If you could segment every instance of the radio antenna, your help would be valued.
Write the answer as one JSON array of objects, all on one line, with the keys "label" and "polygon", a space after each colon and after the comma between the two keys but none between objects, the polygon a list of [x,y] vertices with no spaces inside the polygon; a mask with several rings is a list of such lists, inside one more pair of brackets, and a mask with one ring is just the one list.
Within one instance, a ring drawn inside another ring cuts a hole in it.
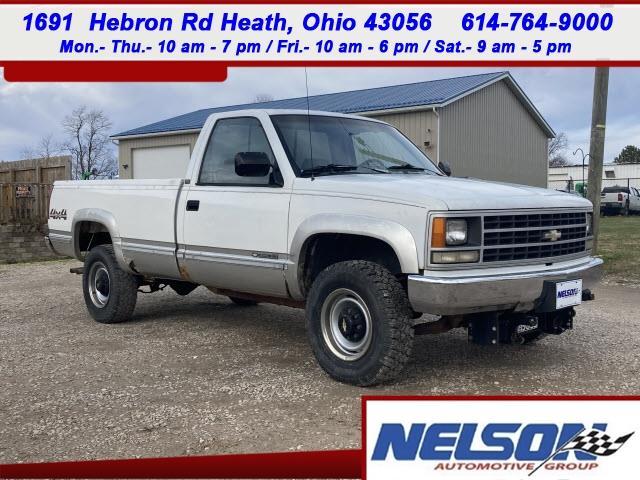
[{"label": "radio antenna", "polygon": [[305,75],[306,98],[307,112],[307,117],[309,140],[310,155],[311,171],[311,181],[315,180],[314,171],[313,159],[312,142],[311,135],[310,112],[310,105],[309,94],[308,79],[307,66],[304,67]]}]

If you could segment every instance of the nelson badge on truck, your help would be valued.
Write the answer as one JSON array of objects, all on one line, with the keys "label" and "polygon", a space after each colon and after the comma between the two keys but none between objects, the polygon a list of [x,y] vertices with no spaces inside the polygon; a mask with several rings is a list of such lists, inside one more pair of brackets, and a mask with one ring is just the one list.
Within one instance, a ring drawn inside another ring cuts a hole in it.
[{"label": "nelson badge on truck", "polygon": [[[305,308],[308,337],[320,366],[337,381],[370,386],[396,377],[410,357],[414,335],[466,328],[471,341],[482,344],[527,343],[547,334],[558,334],[572,327],[577,303],[593,299],[590,289],[600,279],[602,259],[592,257],[592,204],[585,199],[550,190],[450,176],[449,165],[435,164],[395,128],[383,122],[356,116],[294,110],[245,110],[211,115],[201,132],[184,176],[176,179],[56,182],[52,193],[48,237],[53,249],[82,261],[84,299],[91,317],[102,323],[119,323],[132,317],[139,288],[155,291],[166,285],[184,296],[201,284],[243,306],[266,302]],[[433,314],[428,321],[419,319],[423,313]]]}]

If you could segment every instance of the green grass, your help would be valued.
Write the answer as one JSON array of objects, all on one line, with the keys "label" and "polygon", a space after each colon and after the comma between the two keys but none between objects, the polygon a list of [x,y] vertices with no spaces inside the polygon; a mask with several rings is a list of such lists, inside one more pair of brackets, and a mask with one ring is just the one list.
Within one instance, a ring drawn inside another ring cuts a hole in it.
[{"label": "green grass", "polygon": [[640,283],[640,216],[623,217],[617,216],[615,217],[604,217],[600,219],[600,230],[598,250],[597,254],[603,258],[606,275],[616,283],[635,284]]}]

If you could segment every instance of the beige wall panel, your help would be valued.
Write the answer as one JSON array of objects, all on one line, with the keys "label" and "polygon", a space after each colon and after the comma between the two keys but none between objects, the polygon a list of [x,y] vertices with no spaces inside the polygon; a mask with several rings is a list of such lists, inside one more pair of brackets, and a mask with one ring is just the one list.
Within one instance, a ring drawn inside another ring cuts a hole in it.
[{"label": "beige wall panel", "polygon": [[[437,133],[438,125],[437,117],[432,110],[421,110],[411,112],[369,115],[371,117],[383,121],[395,126],[437,164],[437,143],[438,137]],[[429,145],[424,145],[426,141]]]},{"label": "beige wall panel", "polygon": [[447,106],[440,110],[441,120],[441,159],[451,165],[454,176],[465,176],[544,187],[547,185],[547,138],[544,132],[504,82],[500,81],[482,89]]}]

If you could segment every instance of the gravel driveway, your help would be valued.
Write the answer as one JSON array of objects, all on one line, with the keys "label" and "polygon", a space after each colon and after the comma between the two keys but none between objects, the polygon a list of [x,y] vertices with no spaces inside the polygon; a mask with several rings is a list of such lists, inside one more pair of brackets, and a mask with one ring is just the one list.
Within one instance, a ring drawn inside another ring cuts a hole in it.
[{"label": "gravel driveway", "polygon": [[0,462],[102,458],[360,447],[360,394],[640,394],[640,289],[604,285],[596,291],[598,301],[579,307],[575,330],[528,346],[480,347],[467,343],[465,331],[454,331],[438,336],[421,336],[416,339],[413,357],[403,378],[393,385],[369,389],[346,386],[330,380],[315,363],[305,337],[302,310],[274,306],[240,307],[201,288],[184,298],[169,290],[151,295],[140,295],[133,322],[107,326],[93,322],[84,309],[80,277],[67,273],[75,261],[61,261],[37,264],[0,266]]}]

